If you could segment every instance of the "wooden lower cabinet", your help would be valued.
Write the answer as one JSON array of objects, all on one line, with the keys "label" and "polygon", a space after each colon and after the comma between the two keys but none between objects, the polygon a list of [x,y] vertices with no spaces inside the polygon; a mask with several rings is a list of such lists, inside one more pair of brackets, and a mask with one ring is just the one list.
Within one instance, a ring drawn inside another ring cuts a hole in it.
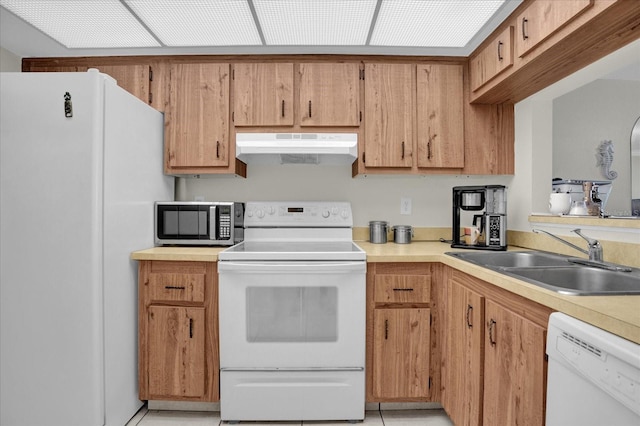
[{"label": "wooden lower cabinet", "polygon": [[431,317],[436,308],[432,295],[432,265],[425,263],[368,263],[367,293],[367,402],[433,401],[437,394],[433,394],[430,388],[434,383],[432,372],[438,369],[439,356],[432,356],[432,352],[438,349],[432,345],[434,332]]},{"label": "wooden lower cabinet", "polygon": [[443,406],[455,425],[544,425],[547,362],[545,354],[546,330],[550,309],[486,283],[461,272],[449,270],[447,282],[447,306],[445,354],[443,358]]},{"label": "wooden lower cabinet", "polygon": [[217,274],[215,262],[140,261],[139,268],[139,396],[141,400],[168,400],[210,402],[219,400],[219,368],[217,314]]}]

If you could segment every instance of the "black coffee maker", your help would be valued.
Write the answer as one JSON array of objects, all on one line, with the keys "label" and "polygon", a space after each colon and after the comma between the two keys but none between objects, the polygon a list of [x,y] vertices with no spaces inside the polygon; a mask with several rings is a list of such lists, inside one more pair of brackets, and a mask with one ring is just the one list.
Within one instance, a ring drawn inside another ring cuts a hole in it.
[{"label": "black coffee maker", "polygon": [[[453,188],[453,208],[452,247],[459,248],[494,250],[506,250],[507,246],[506,239],[506,187],[501,185],[488,185],[484,186],[459,186]],[[461,230],[465,228],[471,229],[471,233],[466,233]],[[478,236],[472,234],[479,230]],[[477,226],[477,230],[472,229]]]}]

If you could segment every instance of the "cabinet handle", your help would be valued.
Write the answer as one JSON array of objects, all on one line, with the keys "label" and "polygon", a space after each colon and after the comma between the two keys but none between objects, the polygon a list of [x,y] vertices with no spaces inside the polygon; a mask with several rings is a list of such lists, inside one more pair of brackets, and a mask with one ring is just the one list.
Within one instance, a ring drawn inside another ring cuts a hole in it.
[{"label": "cabinet handle", "polygon": [[191,318],[189,318],[189,330],[190,338],[193,338],[193,319]]},{"label": "cabinet handle", "polygon": [[472,328],[473,326],[473,325],[470,320],[471,320],[471,316],[473,311],[473,307],[472,305],[468,305],[466,312],[466,321],[468,328]]},{"label": "cabinet handle", "polygon": [[312,116],[312,102],[313,101],[309,100],[308,109],[308,117],[311,118]]},{"label": "cabinet handle", "polygon": [[385,319],[385,340],[389,339],[388,338],[388,319]]},{"label": "cabinet handle", "polygon": [[402,141],[401,146],[401,159],[404,159],[405,157],[405,143],[406,142]]},{"label": "cabinet handle", "polygon": [[526,24],[528,24],[528,19],[525,17],[523,17],[522,20],[522,36],[523,40],[527,40],[529,38],[527,32],[526,28]]},{"label": "cabinet handle", "polygon": [[220,158],[219,153],[220,143],[218,140],[216,143],[216,158]]},{"label": "cabinet handle", "polygon": [[503,43],[502,41],[498,41],[497,49],[498,59],[500,61],[504,60],[503,59],[502,50]]},{"label": "cabinet handle", "polygon": [[494,335],[494,330],[496,325],[496,321],[492,319],[491,319],[488,324],[489,330],[489,339],[491,346],[495,346],[496,345],[496,341]]},{"label": "cabinet handle", "polygon": [[393,291],[406,292],[411,292],[415,290],[412,288],[393,288]]},{"label": "cabinet handle", "polygon": [[285,100],[282,100],[281,109],[281,117],[285,117]]},{"label": "cabinet handle", "polygon": [[429,140],[427,144],[427,158],[429,161],[432,157],[431,140]]},{"label": "cabinet handle", "polygon": [[185,286],[165,286],[165,289],[173,290],[171,289],[180,290],[184,290],[185,288]]}]

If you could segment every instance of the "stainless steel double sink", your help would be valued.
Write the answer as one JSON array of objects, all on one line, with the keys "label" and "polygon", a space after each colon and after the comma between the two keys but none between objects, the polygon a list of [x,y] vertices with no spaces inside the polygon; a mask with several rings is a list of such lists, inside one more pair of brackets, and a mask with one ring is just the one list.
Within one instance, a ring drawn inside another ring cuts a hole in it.
[{"label": "stainless steel double sink", "polygon": [[640,269],[624,267],[606,262],[597,262],[541,251],[512,251],[500,252],[478,251],[469,251],[465,252],[449,252],[445,254],[504,274],[559,293],[571,295],[640,295]]}]

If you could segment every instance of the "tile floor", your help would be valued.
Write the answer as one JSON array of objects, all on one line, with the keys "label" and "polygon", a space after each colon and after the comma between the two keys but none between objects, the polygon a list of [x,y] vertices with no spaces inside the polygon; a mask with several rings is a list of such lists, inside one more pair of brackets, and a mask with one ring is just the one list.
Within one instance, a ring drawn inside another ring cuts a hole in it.
[{"label": "tile floor", "polygon": [[[355,423],[367,426],[452,426],[453,424],[442,409],[429,409],[427,410],[395,410],[367,411],[365,419],[362,423]],[[125,426],[198,426],[227,425],[226,421],[221,423],[219,412],[193,412],[148,410],[144,408]],[[273,422],[269,423],[249,422],[241,422],[239,426],[246,425],[255,426],[276,424],[290,426],[302,425],[302,422]],[[351,425],[346,422],[304,422],[304,424],[311,424],[315,426],[344,425]]]}]

